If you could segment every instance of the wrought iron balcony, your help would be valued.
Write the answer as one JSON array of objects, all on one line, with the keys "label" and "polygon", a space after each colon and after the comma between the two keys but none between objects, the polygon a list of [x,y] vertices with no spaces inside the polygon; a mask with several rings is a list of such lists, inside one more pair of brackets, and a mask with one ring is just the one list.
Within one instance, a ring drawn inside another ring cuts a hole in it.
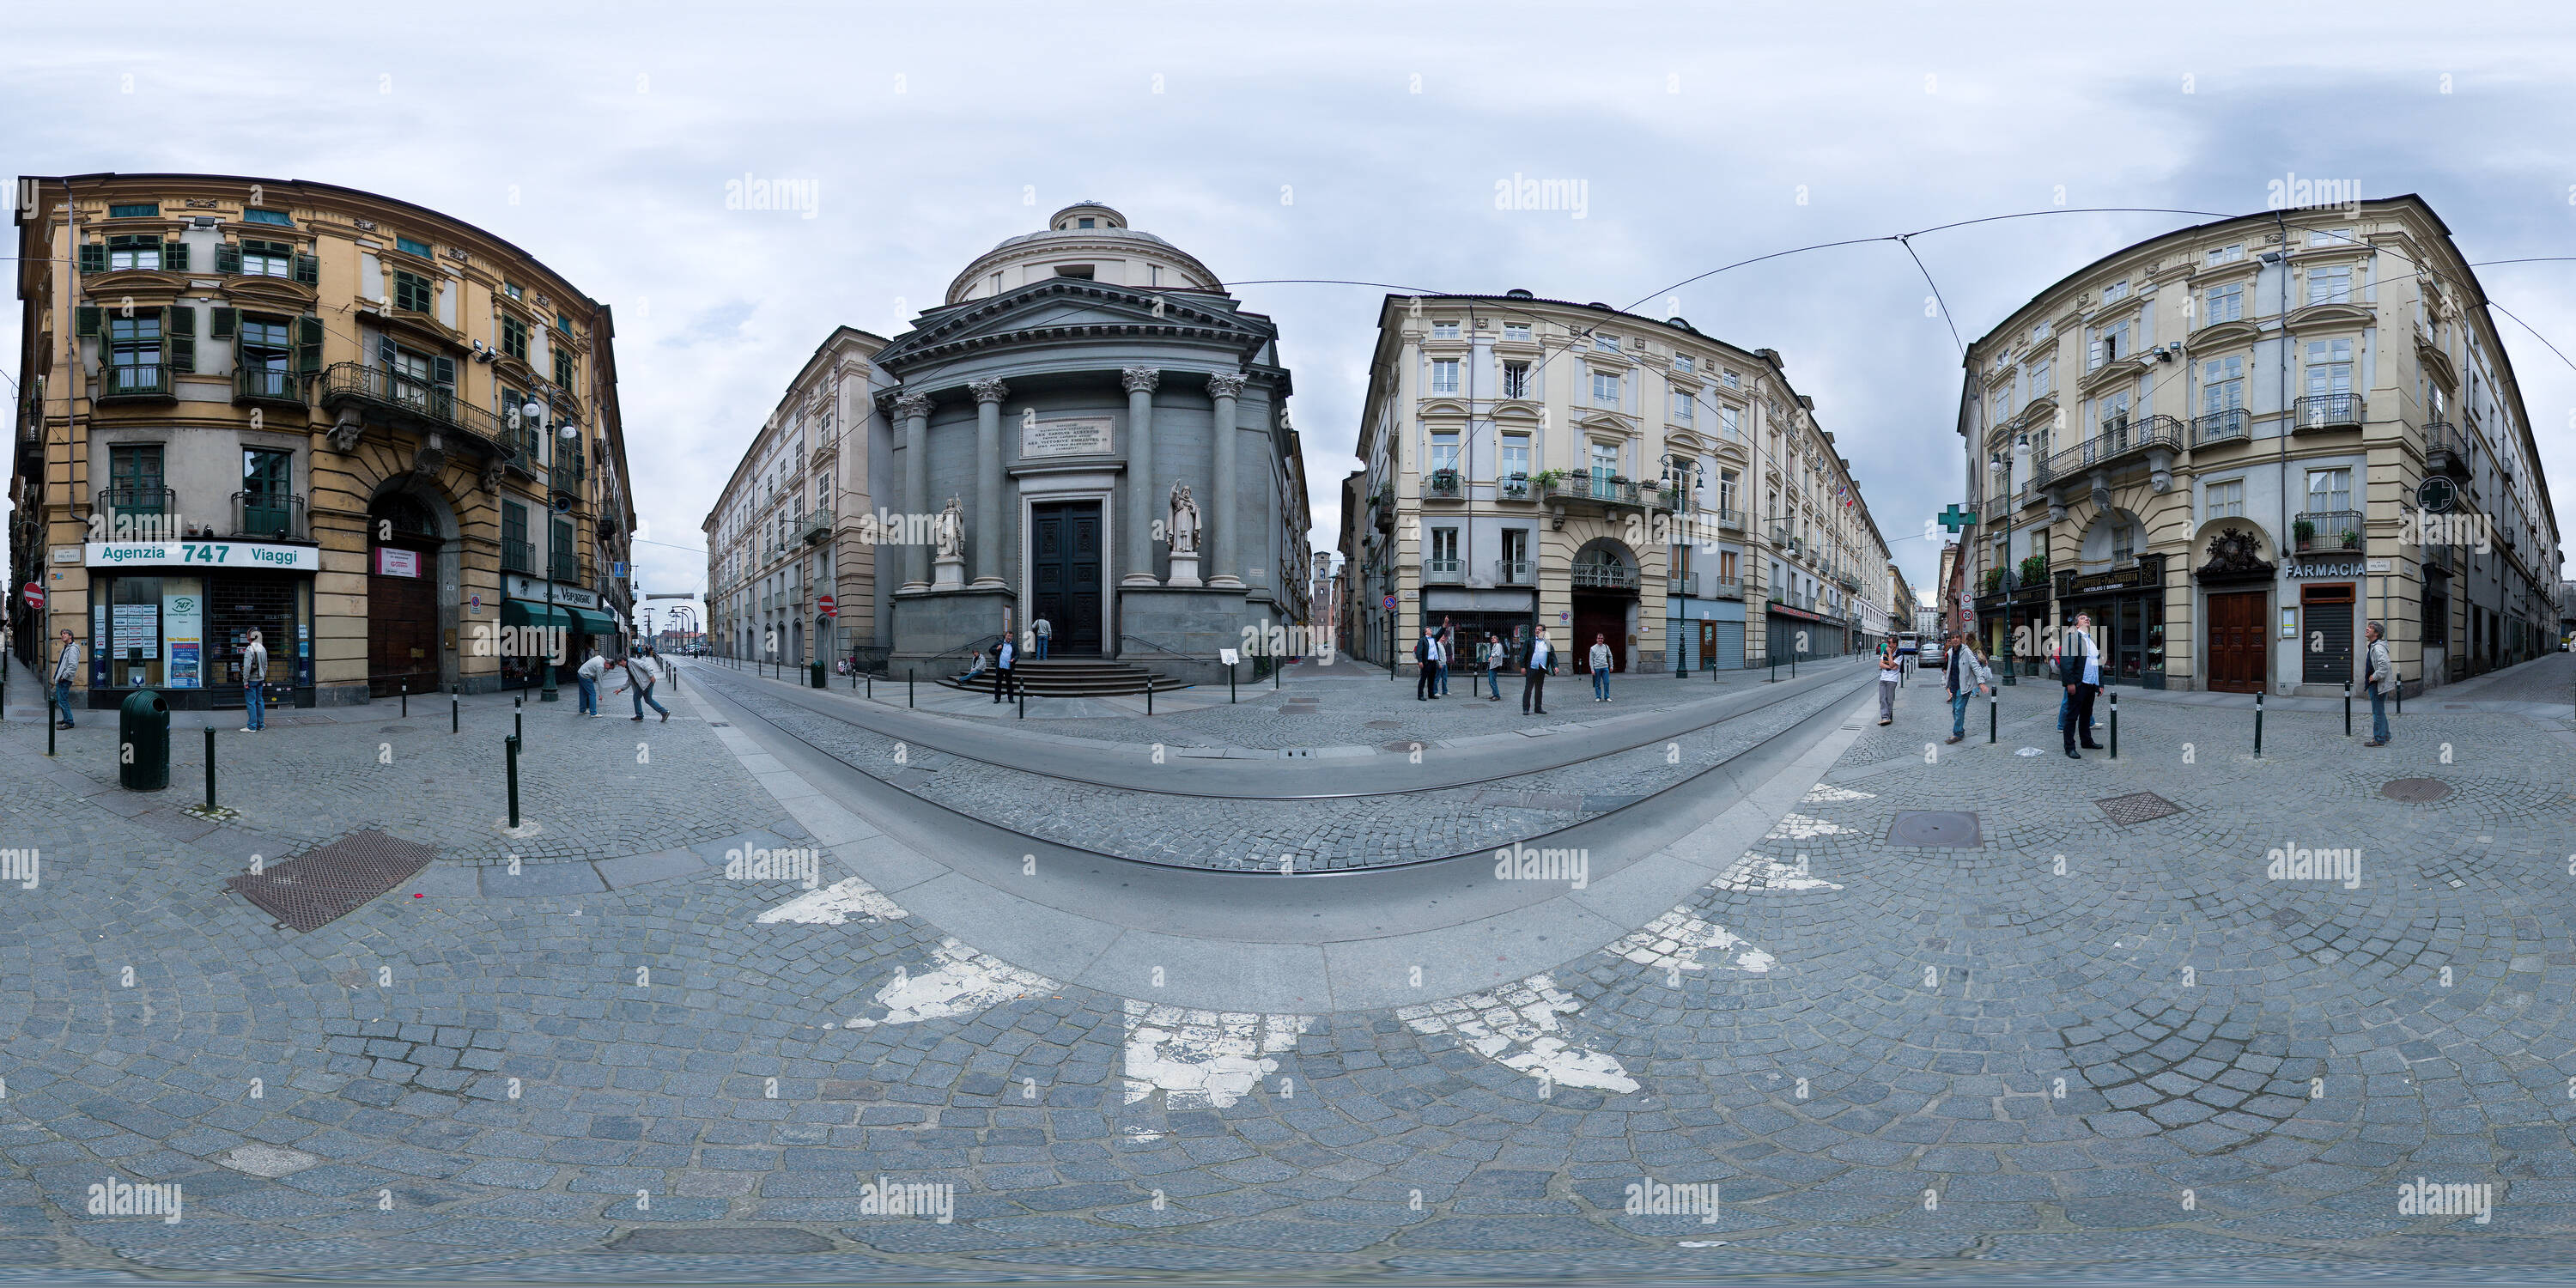
[{"label": "wrought iron balcony", "polygon": [[1534,560],[1497,560],[1494,565],[1495,584],[1503,586],[1535,586],[1537,577],[1537,566]]},{"label": "wrought iron balcony", "polygon": [[1729,508],[1718,508],[1709,512],[1714,516],[1714,522],[1719,529],[1740,531],[1744,529],[1746,522],[1746,517],[1743,511]]},{"label": "wrought iron balcony", "polygon": [[1642,579],[1637,569],[1621,565],[1584,563],[1574,565],[1570,568],[1572,589],[1637,590]]},{"label": "wrought iron balcony", "polygon": [[233,523],[232,532],[234,536],[289,540],[305,540],[305,500],[304,496],[286,493],[242,491],[232,494]]},{"label": "wrought iron balcony", "polygon": [[830,539],[834,523],[834,511],[827,506],[816,510],[806,517],[802,531],[802,539],[811,545]]},{"label": "wrought iron balcony", "polygon": [[2461,427],[2439,421],[2426,424],[2424,431],[2427,471],[2443,474],[2465,482],[2474,476],[2475,442]]},{"label": "wrought iron balcony", "polygon": [[458,400],[454,387],[398,378],[392,371],[359,363],[339,363],[328,368],[323,374],[320,401],[325,409],[355,408],[372,421],[417,433],[457,434],[490,455],[508,457],[515,452],[497,414]]},{"label": "wrought iron balcony", "polygon": [[1838,571],[1835,576],[1836,581],[1847,593],[1858,593],[1861,588],[1861,582],[1856,574],[1846,571]]},{"label": "wrought iron balcony", "polygon": [[2359,552],[2362,548],[2362,533],[2365,517],[2361,512],[2346,510],[2303,512],[2294,516],[2292,525],[2295,551],[2302,553],[2334,551]]},{"label": "wrought iron balcony", "polygon": [[1426,475],[1423,494],[1426,499],[1445,500],[1458,500],[1464,497],[1464,484],[1458,471],[1454,469],[1437,469]]},{"label": "wrought iron balcony", "polygon": [[1427,559],[1422,560],[1422,579],[1427,584],[1460,584],[1464,581],[1463,561],[1459,559]]},{"label": "wrought iron balcony", "polygon": [[583,583],[583,571],[582,562],[577,555],[571,552],[557,552],[551,557],[549,574],[552,581],[569,585],[579,585]]},{"label": "wrought iron balcony", "polygon": [[1709,574],[1704,579],[1704,595],[1711,598],[1740,598],[1744,595],[1746,588],[1742,580],[1738,577]]},{"label": "wrought iron balcony", "polygon": [[526,540],[504,539],[502,543],[502,567],[504,571],[533,575],[536,569],[532,544]]},{"label": "wrought iron balcony", "polygon": [[1697,573],[1686,571],[1667,574],[1667,595],[1673,597],[1696,596],[1698,579]]},{"label": "wrought iron balcony", "polygon": [[2338,394],[2305,396],[2296,400],[2292,433],[2318,433],[2361,428],[2366,418],[2366,408],[2363,396],[2356,394]]},{"label": "wrought iron balcony", "polygon": [[279,404],[300,407],[305,406],[304,377],[293,371],[244,364],[235,368],[233,401],[237,404]]},{"label": "wrought iron balcony", "polygon": [[1528,501],[1532,494],[1530,482],[1526,474],[1515,474],[1499,480],[1497,493],[1500,500]]},{"label": "wrought iron balcony", "polygon": [[99,489],[92,515],[106,523],[105,539],[110,540],[165,540],[179,537],[178,525],[182,522],[176,507],[174,490],[166,487],[127,487]]},{"label": "wrought iron balcony", "polygon": [[1545,485],[1545,497],[1551,501],[1587,502],[1601,505],[1641,505],[1638,484],[1616,476],[1576,473],[1565,475]]},{"label": "wrought iron balcony", "polygon": [[2246,412],[2240,407],[2204,414],[2192,420],[2192,437],[2194,447],[2215,445],[2220,443],[2248,441],[2250,437],[2249,421]]},{"label": "wrought iron balcony", "polygon": [[2033,462],[2034,483],[2044,485],[2057,478],[2086,469],[2118,463],[2155,447],[2174,448],[2181,446],[2183,436],[2181,424],[2176,418],[2162,414],[2139,418],[2117,417],[2101,422],[2096,437]]},{"label": "wrought iron balcony", "polygon": [[148,363],[106,363],[101,366],[93,397],[96,401],[105,402],[124,400],[149,401],[167,401],[173,398],[171,367],[156,361]]},{"label": "wrought iron balcony", "polygon": [[574,453],[570,459],[559,459],[549,467],[549,485],[552,490],[566,494],[578,501],[584,498],[583,482],[585,475],[584,466],[578,455],[578,449],[573,449]]}]

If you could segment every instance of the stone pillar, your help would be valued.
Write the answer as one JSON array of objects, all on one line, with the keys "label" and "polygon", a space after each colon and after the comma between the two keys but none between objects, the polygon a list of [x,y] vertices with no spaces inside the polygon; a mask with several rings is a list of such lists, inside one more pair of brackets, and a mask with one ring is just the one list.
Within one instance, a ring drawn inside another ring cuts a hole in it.
[{"label": "stone pillar", "polygon": [[[894,409],[905,425],[905,443],[904,504],[909,516],[928,516],[931,512],[927,466],[927,420],[932,404],[930,397],[919,393],[906,393],[894,399]],[[903,590],[927,589],[929,583],[930,547],[920,544],[907,545]]]},{"label": "stone pillar", "polygon": [[1167,503],[1156,496],[1152,438],[1153,394],[1159,382],[1159,370],[1148,367],[1124,367],[1121,378],[1129,399],[1127,462],[1126,513],[1118,518],[1126,530],[1126,571],[1119,584],[1150,586],[1160,584],[1153,571],[1153,526],[1158,519],[1167,517]]},{"label": "stone pillar", "polygon": [[978,455],[976,506],[969,527],[975,587],[1004,587],[1001,554],[1007,534],[1016,530],[1016,524],[1005,524],[1002,513],[1004,458],[1001,441],[1000,412],[1009,389],[1003,381],[997,378],[974,381],[968,386],[978,405],[977,445]]},{"label": "stone pillar", "polygon": [[1207,564],[1211,570],[1208,585],[1235,589],[1242,586],[1234,548],[1236,479],[1237,399],[1247,380],[1240,373],[1211,375],[1208,387],[1213,400],[1212,433],[1212,477],[1203,511]]}]

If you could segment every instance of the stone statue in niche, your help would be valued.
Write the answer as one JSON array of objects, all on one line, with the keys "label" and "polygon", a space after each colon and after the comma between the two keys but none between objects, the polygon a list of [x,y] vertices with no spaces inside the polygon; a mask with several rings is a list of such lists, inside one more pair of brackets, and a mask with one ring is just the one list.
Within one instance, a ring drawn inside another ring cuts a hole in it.
[{"label": "stone statue in niche", "polygon": [[1197,554],[1200,532],[1200,513],[1186,484],[1175,484],[1171,495],[1168,533],[1171,552],[1175,554]]},{"label": "stone statue in niche", "polygon": [[942,560],[961,559],[963,551],[963,517],[959,498],[952,496],[944,509],[937,517],[934,527],[937,557]]}]

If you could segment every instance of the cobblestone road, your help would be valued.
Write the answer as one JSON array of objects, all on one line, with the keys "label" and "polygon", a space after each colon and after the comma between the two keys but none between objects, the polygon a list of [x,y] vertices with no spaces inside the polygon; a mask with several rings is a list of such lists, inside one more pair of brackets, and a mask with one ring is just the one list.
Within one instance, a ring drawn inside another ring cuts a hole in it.
[{"label": "cobblestone road", "polygon": [[[2563,723],[2410,710],[2391,749],[2361,751],[2328,715],[2275,715],[2259,762],[2244,729],[2191,707],[2124,708],[2121,760],[2066,761],[2028,689],[2008,697],[2004,744],[1937,747],[1947,714],[1917,692],[1731,872],[1633,936],[1504,989],[1389,1011],[1274,1017],[1185,1012],[1029,977],[901,913],[760,921],[804,896],[795,885],[694,876],[575,895],[411,897],[426,881],[301,937],[217,890],[239,860],[96,784],[97,748],[47,766],[38,729],[0,729],[0,848],[42,853],[40,880],[0,885],[0,1260],[36,1271],[629,1278],[654,1270],[720,1278],[971,1277],[1062,1269],[1298,1279],[1374,1265],[1423,1275],[1894,1274],[2071,1281],[2079,1272],[2423,1277],[2423,1267],[2565,1267],[2576,1217],[2576,1015],[2569,896],[2576,754]],[[531,738],[565,750],[543,817],[565,860],[786,823],[703,725],[560,721]],[[414,735],[393,735],[399,780],[336,762],[355,747],[278,732],[239,774],[249,823],[281,838],[334,836],[374,812],[460,861],[493,857],[492,796]],[[185,1219],[89,1214],[90,1185],[179,1182]],[[1905,810],[1973,812],[1982,839],[1937,849],[1887,840]],[[1715,1184],[1715,1217],[1627,1213],[1628,1186]],[[2266,877],[2273,849],[2352,855],[2355,881]],[[879,1179],[949,1189],[944,1220],[872,1207]],[[2416,1179],[2486,1188],[2484,1209],[2403,1208]],[[2179,808],[2123,827],[2096,802],[2142,791]],[[2438,779],[2448,797],[2414,805],[2381,794],[2392,778]],[[638,736],[651,741],[651,770],[626,777]]]}]

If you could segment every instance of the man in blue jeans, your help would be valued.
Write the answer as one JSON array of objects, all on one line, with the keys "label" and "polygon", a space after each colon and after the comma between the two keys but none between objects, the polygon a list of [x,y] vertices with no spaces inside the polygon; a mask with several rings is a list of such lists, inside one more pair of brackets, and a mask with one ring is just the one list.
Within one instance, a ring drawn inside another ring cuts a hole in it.
[{"label": "man in blue jeans", "polygon": [[606,660],[595,652],[576,670],[579,695],[579,709],[577,714],[595,718],[599,715],[597,700],[598,688],[607,665]]},{"label": "man in blue jeans", "polygon": [[72,681],[76,676],[80,662],[80,653],[74,632],[65,628],[61,633],[61,648],[53,675],[53,696],[58,718],[56,728],[70,729],[75,727],[71,698]]},{"label": "man in blue jeans", "polygon": [[258,732],[264,730],[265,693],[264,684],[267,677],[267,655],[260,631],[252,630],[248,636],[242,659],[247,719],[243,732]]},{"label": "man in blue jeans", "polygon": [[667,722],[670,712],[651,696],[656,680],[648,667],[638,668],[624,659],[620,659],[613,664],[623,669],[626,683],[616,693],[624,693],[633,690],[635,715],[631,718],[636,721],[644,720],[643,709],[648,705],[661,714],[662,721]]},{"label": "man in blue jeans", "polygon": [[2370,702],[2372,722],[2372,739],[2363,745],[2370,747],[2384,747],[2390,742],[2392,735],[2386,712],[2386,698],[2393,685],[2395,677],[2383,636],[2383,628],[2379,622],[2373,621],[2366,628],[2367,650],[2365,666],[2365,682]]},{"label": "man in blue jeans", "polygon": [[1965,715],[1969,702],[1979,688],[1992,692],[1991,674],[1959,632],[1953,632],[1947,637],[1948,653],[1945,665],[1945,687],[1953,711],[1953,730],[1946,743],[1955,745],[1965,738]]}]

